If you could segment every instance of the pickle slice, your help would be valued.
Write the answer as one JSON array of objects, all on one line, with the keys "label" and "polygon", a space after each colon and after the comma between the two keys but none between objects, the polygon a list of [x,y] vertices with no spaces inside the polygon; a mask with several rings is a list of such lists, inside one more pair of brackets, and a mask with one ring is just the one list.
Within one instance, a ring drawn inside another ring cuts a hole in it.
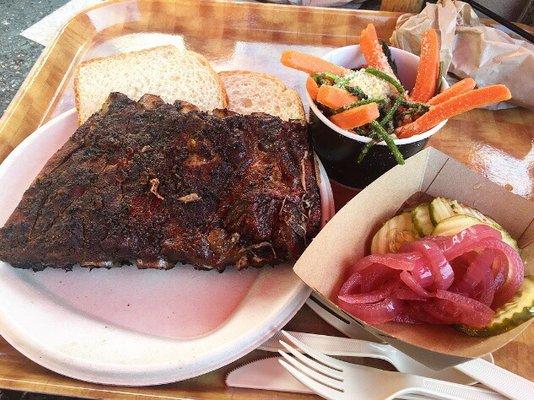
[{"label": "pickle slice", "polygon": [[415,228],[420,236],[426,236],[431,234],[434,228],[434,226],[431,220],[430,215],[429,203],[423,203],[416,207],[412,212],[412,220]]},{"label": "pickle slice", "polygon": [[488,326],[480,328],[476,328],[463,325],[456,325],[455,327],[468,335],[482,337],[493,336],[510,330],[528,320],[534,316],[534,276],[526,276],[523,283],[518,292],[510,301],[498,309],[492,321]]},{"label": "pickle slice", "polygon": [[380,229],[374,236],[372,240],[371,249],[371,254],[377,254],[394,253],[398,252],[403,243],[417,240],[419,237],[413,224],[411,212],[404,212],[403,214],[397,215],[386,221]]},{"label": "pickle slice", "polygon": [[502,240],[511,246],[516,250],[519,250],[517,243],[505,229],[493,219],[486,216],[479,211],[471,207],[465,205],[455,200],[442,197],[437,197],[430,203],[429,208],[430,218],[433,224],[436,226],[444,220],[459,215],[464,215],[476,218],[482,223],[492,227],[500,231],[502,236]]},{"label": "pickle slice", "polygon": [[432,234],[434,236],[452,236],[474,225],[482,224],[482,222],[478,219],[469,215],[454,215],[454,216],[447,218],[443,220],[433,229]]}]

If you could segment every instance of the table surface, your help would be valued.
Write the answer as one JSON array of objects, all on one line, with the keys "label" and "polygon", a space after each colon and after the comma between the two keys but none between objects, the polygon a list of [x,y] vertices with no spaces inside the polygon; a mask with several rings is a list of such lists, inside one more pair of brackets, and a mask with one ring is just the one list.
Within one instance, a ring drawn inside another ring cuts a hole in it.
[{"label": "table surface", "polygon": [[[534,113],[521,108],[496,112],[484,110],[476,110],[451,120],[442,131],[431,139],[430,144],[459,160],[512,191],[529,199],[534,200]],[[222,379],[225,372],[238,364],[266,354],[255,352],[231,366],[196,379],[171,385],[142,389],[105,387],[78,382],[47,371],[26,359],[0,339],[0,387],[22,390],[38,390],[44,392],[87,397],[123,398],[142,393],[144,398],[221,398],[243,399],[250,398],[251,391],[225,390]],[[519,338],[495,353],[496,363],[530,379],[534,379],[534,328],[530,329]],[[334,333],[332,328],[323,323],[305,308],[292,320],[290,327],[296,330],[321,332],[325,334]],[[340,42],[353,40],[349,35],[354,34],[356,23],[361,24],[363,18],[335,14],[335,21],[345,17],[347,28],[338,27],[349,30],[341,35],[324,39],[326,44],[330,40]],[[256,35],[274,36],[280,40],[285,37],[280,33],[267,30],[263,33],[256,31]],[[204,39],[189,37],[194,48],[204,45]],[[279,394],[277,398],[299,399],[305,396]],[[274,398],[273,394],[257,392],[255,398]],[[333,19],[316,19],[323,24],[332,23]],[[213,46],[207,46],[204,51],[213,50]],[[26,114],[24,120],[29,120]]]},{"label": "table surface", "polygon": [[0,115],[2,114],[31,68],[43,50],[43,46],[20,35],[22,31],[63,5],[69,0],[2,0],[0,5]]}]

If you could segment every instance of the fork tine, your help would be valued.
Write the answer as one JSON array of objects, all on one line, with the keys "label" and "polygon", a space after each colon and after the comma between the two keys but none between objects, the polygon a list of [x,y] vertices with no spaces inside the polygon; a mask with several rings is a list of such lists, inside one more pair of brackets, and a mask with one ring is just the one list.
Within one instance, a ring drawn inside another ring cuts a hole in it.
[{"label": "fork tine", "polygon": [[344,393],[319,383],[306,375],[285,361],[281,359],[279,361],[282,366],[292,375],[303,384],[319,395],[329,400],[342,400]]},{"label": "fork tine", "polygon": [[302,353],[285,342],[280,339],[280,344],[288,351],[293,354],[293,356],[299,360],[303,363],[317,371],[322,373],[332,378],[339,380],[343,379],[342,373],[337,370],[331,368],[319,363],[316,361],[302,354]]},{"label": "fork tine", "polygon": [[290,356],[285,352],[283,350],[279,350],[280,355],[290,364],[313,379],[334,389],[343,390],[343,382],[338,380],[333,379],[314,370]]},{"label": "fork tine", "polygon": [[324,364],[325,365],[341,372],[344,362],[325,355],[313,349],[297,339],[285,331],[282,330],[281,333],[285,336],[301,350],[305,353]]}]

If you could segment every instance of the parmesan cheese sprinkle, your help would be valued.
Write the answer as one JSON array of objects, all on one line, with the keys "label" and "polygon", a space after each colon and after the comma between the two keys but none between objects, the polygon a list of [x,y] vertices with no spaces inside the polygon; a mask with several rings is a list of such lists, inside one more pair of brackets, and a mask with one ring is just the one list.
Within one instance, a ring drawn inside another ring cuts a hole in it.
[{"label": "parmesan cheese sprinkle", "polygon": [[381,79],[362,70],[358,70],[350,73],[346,77],[350,77],[349,86],[355,87],[359,87],[368,97],[373,98],[386,99],[395,90],[390,84]]}]

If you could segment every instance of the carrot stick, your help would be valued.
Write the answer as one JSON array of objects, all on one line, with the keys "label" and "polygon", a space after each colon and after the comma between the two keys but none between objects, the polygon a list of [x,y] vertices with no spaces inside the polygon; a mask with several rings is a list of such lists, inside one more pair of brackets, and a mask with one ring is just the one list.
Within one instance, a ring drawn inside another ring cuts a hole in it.
[{"label": "carrot stick", "polygon": [[473,109],[502,101],[508,100],[512,97],[509,89],[504,85],[491,85],[464,93],[431,107],[430,110],[413,122],[397,128],[396,133],[399,138],[406,138],[427,131],[445,120]]},{"label": "carrot stick", "polygon": [[360,48],[368,65],[369,66],[380,70],[394,77],[396,77],[386,57],[378,40],[376,30],[373,24],[368,24],[366,28],[360,33]]},{"label": "carrot stick", "polygon": [[423,33],[421,40],[421,51],[416,80],[414,88],[411,94],[413,100],[421,102],[426,102],[435,95],[437,80],[439,74],[440,50],[438,37],[436,32],[434,29],[430,29]]},{"label": "carrot stick", "polygon": [[430,99],[428,102],[429,105],[436,105],[448,100],[451,98],[470,91],[474,89],[476,85],[476,83],[473,79],[468,77],[458,82],[439,94]]},{"label": "carrot stick", "polygon": [[325,85],[321,85],[318,90],[316,100],[321,104],[325,106],[335,110],[344,106],[353,103],[359,99],[347,91],[343,89],[333,86]]},{"label": "carrot stick", "polygon": [[343,129],[352,129],[357,127],[362,126],[371,122],[378,118],[380,114],[376,103],[371,103],[356,107],[343,112],[334,115],[329,119],[336,125]]},{"label": "carrot stick", "polygon": [[309,74],[325,72],[330,72],[341,76],[345,75],[347,69],[329,62],[318,57],[295,51],[288,50],[283,52],[280,60],[283,65],[305,72]]},{"label": "carrot stick", "polygon": [[312,100],[316,100],[319,89],[319,87],[315,81],[312,77],[308,77],[306,83],[306,87],[307,91],[312,99]]}]

